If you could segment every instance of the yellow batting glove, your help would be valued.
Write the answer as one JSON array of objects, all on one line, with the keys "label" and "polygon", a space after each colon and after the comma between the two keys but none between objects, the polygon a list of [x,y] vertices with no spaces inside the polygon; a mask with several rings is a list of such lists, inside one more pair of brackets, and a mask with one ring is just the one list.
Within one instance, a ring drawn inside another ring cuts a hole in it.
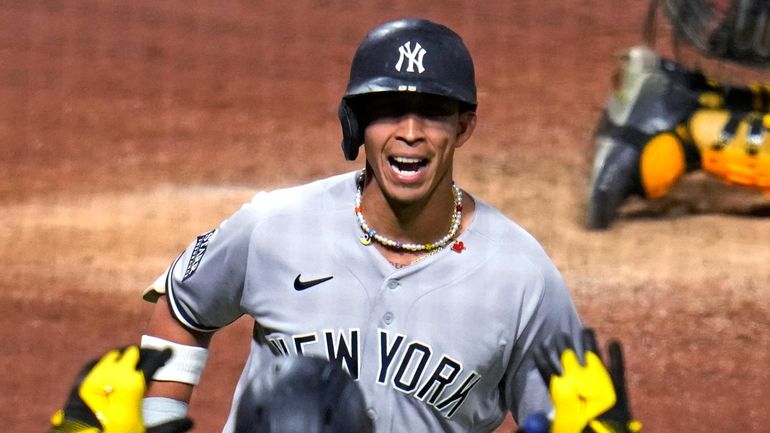
[{"label": "yellow batting glove", "polygon": [[171,354],[170,350],[163,351],[140,349],[136,346],[130,346],[122,350],[111,350],[96,361],[89,362],[78,377],[64,409],[58,411],[53,415],[51,433],[185,433],[191,426],[191,421],[187,419],[178,420],[148,429],[143,424],[141,407],[146,388],[146,378],[151,377],[169,358]]},{"label": "yellow batting glove", "polygon": [[616,398],[611,379],[601,360],[592,352],[585,353],[585,365],[581,365],[575,352],[571,348],[563,351],[560,358],[563,371],[561,375],[553,376],[549,387],[556,413],[552,426],[552,433],[580,433],[590,421],[605,412],[615,404]]},{"label": "yellow batting glove", "polygon": [[534,353],[537,366],[543,378],[548,385],[555,412],[549,433],[637,433],[641,431],[642,424],[632,418],[626,394],[623,359],[619,343],[611,342],[609,346],[610,358],[609,369],[604,364],[598,350],[593,329],[584,329],[581,334],[582,346],[582,364],[573,343],[567,334],[560,335],[548,345],[536,349]]},{"label": "yellow batting glove", "polygon": [[135,346],[130,346],[122,354],[116,350],[108,352],[97,364],[91,372],[84,380],[79,390],[79,395],[95,415],[102,425],[104,432],[144,432],[144,426],[141,417],[141,405],[146,387],[144,376],[141,370],[137,371],[136,366],[139,360],[139,349]]}]

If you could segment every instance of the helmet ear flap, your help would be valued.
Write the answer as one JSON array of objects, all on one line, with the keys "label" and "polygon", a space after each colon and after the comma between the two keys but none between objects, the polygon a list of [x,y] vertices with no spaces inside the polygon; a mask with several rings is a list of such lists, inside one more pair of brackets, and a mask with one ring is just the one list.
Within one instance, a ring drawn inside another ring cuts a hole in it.
[{"label": "helmet ear flap", "polygon": [[359,148],[364,141],[361,132],[359,121],[353,109],[345,99],[342,99],[338,112],[343,134],[342,143],[341,143],[343,152],[346,159],[351,161],[357,159]]}]

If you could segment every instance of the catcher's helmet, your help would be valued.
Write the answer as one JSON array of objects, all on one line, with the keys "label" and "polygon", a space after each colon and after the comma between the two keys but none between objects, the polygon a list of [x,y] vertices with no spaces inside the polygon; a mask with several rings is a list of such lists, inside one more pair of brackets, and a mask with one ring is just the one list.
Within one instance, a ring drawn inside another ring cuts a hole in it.
[{"label": "catcher's helmet", "polygon": [[469,52],[459,35],[445,26],[423,19],[402,19],[383,24],[372,30],[359,46],[353,58],[348,85],[339,108],[339,116],[343,131],[342,148],[346,159],[353,160],[357,157],[359,146],[364,142],[359,112],[363,108],[352,102],[362,96],[380,92],[415,92],[443,96],[459,101],[463,111],[475,111],[477,105],[474,66]]},{"label": "catcher's helmet", "polygon": [[366,413],[365,400],[357,384],[344,370],[324,359],[313,357],[279,357],[253,382],[243,395],[238,407],[235,430],[239,433],[373,433],[372,421]]}]

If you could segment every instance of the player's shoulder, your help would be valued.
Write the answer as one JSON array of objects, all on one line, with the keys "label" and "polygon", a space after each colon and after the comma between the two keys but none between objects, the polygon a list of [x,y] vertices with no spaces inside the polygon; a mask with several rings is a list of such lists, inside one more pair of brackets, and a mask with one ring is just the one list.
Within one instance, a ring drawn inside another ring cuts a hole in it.
[{"label": "player's shoulder", "polygon": [[513,240],[518,244],[522,243],[540,245],[533,235],[498,209],[480,198],[474,197],[475,207],[474,221],[471,228],[478,234],[488,238],[490,242],[502,244],[510,244]]},{"label": "player's shoulder", "polygon": [[267,224],[282,223],[289,217],[294,220],[300,219],[308,224],[328,211],[339,212],[345,209],[352,213],[351,208],[355,191],[355,173],[345,173],[310,182],[305,184],[283,188],[257,192],[250,201],[246,202],[233,214],[221,224],[220,228],[228,228],[237,232],[252,231],[257,227]]},{"label": "player's shoulder", "polygon": [[266,191],[260,191],[252,198],[250,205],[260,209],[262,214],[273,214],[285,212],[318,212],[328,210],[335,210],[341,207],[346,203],[351,204],[355,193],[355,172],[348,172],[298,185]]},{"label": "player's shoulder", "polygon": [[475,234],[485,239],[489,250],[505,256],[517,255],[526,257],[530,261],[550,265],[550,258],[540,242],[534,235],[506,215],[500,210],[483,200],[474,197],[476,205],[473,222],[471,228]]},{"label": "player's shoulder", "polygon": [[503,212],[482,200],[476,199],[476,210],[471,228],[474,232],[475,239],[484,239],[485,254],[499,259],[494,263],[504,263],[505,268],[512,272],[524,272],[544,283],[544,287],[556,290],[552,293],[563,293],[566,287],[558,269],[548,253],[536,237],[516,222],[507,216]]}]

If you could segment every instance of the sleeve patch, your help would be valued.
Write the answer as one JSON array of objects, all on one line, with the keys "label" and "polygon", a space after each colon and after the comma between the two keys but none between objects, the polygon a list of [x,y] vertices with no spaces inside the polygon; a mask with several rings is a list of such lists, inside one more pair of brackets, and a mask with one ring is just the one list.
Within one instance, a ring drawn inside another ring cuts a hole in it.
[{"label": "sleeve patch", "polygon": [[195,245],[193,249],[182,281],[184,281],[193,275],[197,269],[201,260],[207,249],[210,240],[216,232],[216,228],[197,237]]}]

